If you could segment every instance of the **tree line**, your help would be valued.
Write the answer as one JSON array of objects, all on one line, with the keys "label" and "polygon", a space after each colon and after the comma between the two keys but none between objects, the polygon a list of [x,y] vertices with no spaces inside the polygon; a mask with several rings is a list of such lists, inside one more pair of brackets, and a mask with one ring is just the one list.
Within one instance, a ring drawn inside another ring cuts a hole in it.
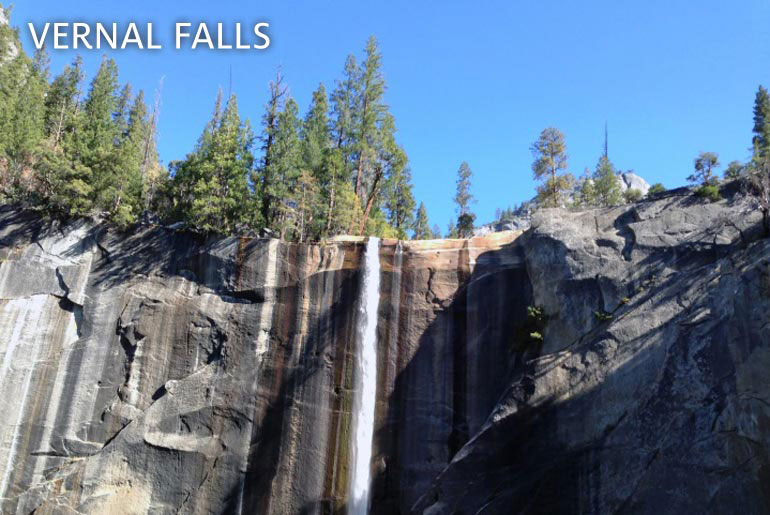
[{"label": "tree line", "polygon": [[[534,203],[524,203],[515,209],[497,210],[497,221],[507,221],[535,207],[609,207],[641,200],[642,191],[631,189],[623,191],[617,169],[610,160],[605,146],[604,154],[600,157],[594,170],[586,170],[579,180],[566,171],[568,159],[564,134],[556,128],[550,127],[543,130],[530,148],[534,159],[532,166],[534,179],[540,182]],[[747,162],[731,161],[723,171],[723,181],[741,180],[750,194],[757,198],[762,198],[764,188],[770,192],[770,95],[765,87],[760,85],[754,99],[751,147],[751,157]],[[717,153],[708,151],[699,153],[693,160],[693,171],[686,179],[695,185],[695,194],[712,202],[721,199],[719,190],[720,180],[718,172],[722,166]],[[651,186],[647,195],[652,198],[666,190],[660,182]]]},{"label": "tree line", "polygon": [[[268,232],[290,241],[318,240],[341,234],[375,235],[382,237],[428,239],[441,237],[441,230],[429,222],[424,202],[417,203],[412,190],[412,174],[405,150],[397,143],[395,121],[384,99],[387,86],[382,70],[382,57],[375,38],[368,39],[361,62],[350,54],[331,94],[320,83],[303,117],[280,71],[269,85],[269,96],[256,132],[240,114],[236,96],[218,93],[211,116],[192,151],[183,159],[161,167],[156,144],[159,96],[149,108],[144,93],[119,82],[117,63],[105,57],[86,89],[82,60],[78,57],[51,79],[49,60],[43,49],[30,58],[23,50],[16,30],[0,23],[0,201],[23,203],[60,218],[99,214],[118,225],[128,226],[147,216],[168,223],[180,221],[200,231],[229,233]],[[565,137],[557,128],[545,128],[530,148],[533,155],[532,172],[539,184],[534,202],[497,212],[497,219],[504,222],[536,207],[607,207],[640,200],[641,191],[622,189],[618,172],[605,150],[592,171],[587,169],[579,180],[568,172]],[[743,179],[749,191],[759,199],[770,186],[767,170],[770,160],[770,95],[761,85],[755,97],[751,160],[730,162],[723,175],[727,179]],[[464,161],[458,169],[455,195],[456,217],[449,222],[445,237],[472,237],[476,217],[472,210],[471,167]],[[697,156],[689,180],[697,185],[696,194],[711,200],[719,200],[718,154],[704,151]],[[655,183],[647,195],[655,195],[666,189]]]},{"label": "tree line", "polygon": [[183,159],[161,167],[156,146],[158,101],[149,109],[142,90],[135,94],[129,84],[120,84],[116,62],[105,57],[87,89],[83,92],[84,71],[79,57],[51,80],[47,54],[42,50],[30,58],[23,51],[16,29],[0,25],[0,48],[16,47],[19,53],[0,58],[0,196],[4,202],[22,202],[62,218],[98,214],[124,227],[148,215],[166,222],[180,221],[197,230],[223,233],[268,232],[290,241],[316,240],[344,233],[402,238],[433,238],[436,232],[430,228],[424,203],[417,204],[412,191],[412,176],[405,150],[397,141],[395,121],[384,99],[387,86],[382,70],[382,57],[375,37],[369,38],[360,64],[354,55],[347,56],[342,75],[329,95],[323,83],[314,91],[308,111],[302,117],[280,71],[269,86],[269,96],[257,131],[240,115],[236,94],[226,98],[220,90],[210,118],[192,151]]}]

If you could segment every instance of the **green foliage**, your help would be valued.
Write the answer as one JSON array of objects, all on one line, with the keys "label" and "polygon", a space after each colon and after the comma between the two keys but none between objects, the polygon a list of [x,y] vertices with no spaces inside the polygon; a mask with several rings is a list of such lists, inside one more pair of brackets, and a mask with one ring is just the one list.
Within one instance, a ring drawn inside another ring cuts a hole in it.
[{"label": "green foliage", "polygon": [[544,183],[536,188],[537,193],[536,197],[539,203],[545,207],[559,207],[562,203],[562,196],[565,191],[569,190],[574,182],[574,178],[569,174],[564,174],[547,178]]},{"label": "green foliage", "polygon": [[694,173],[688,177],[688,181],[698,184],[698,187],[695,192],[699,197],[709,200],[711,202],[718,201],[721,197],[718,186],[719,180],[714,171],[720,166],[717,154],[712,152],[701,152],[698,157],[694,160]]},{"label": "green foliage", "polygon": [[81,102],[82,61],[78,58],[49,83],[49,59],[44,51],[38,51],[32,59],[28,58],[19,42],[15,31],[3,25],[0,29],[0,48],[5,49],[11,44],[19,51],[14,58],[0,65],[0,172],[2,179],[2,195],[9,200],[36,204],[53,215],[64,217],[89,215],[99,211],[115,223],[124,226],[135,222],[144,207],[143,174],[148,169],[158,169],[157,154],[154,150],[154,126],[149,123],[142,93],[134,97],[129,85],[120,87],[116,63],[105,58],[92,81],[85,100]]},{"label": "green foliage", "polygon": [[520,333],[524,340],[524,348],[534,345],[538,345],[544,343],[544,338],[543,334],[548,318],[542,307],[531,305],[527,307],[527,316],[525,324]]},{"label": "green foliage", "polygon": [[451,239],[457,239],[461,237],[460,232],[459,234],[458,226],[456,222],[451,219],[447,227],[446,238]]},{"label": "green foliage", "polygon": [[396,234],[399,239],[408,239],[407,231],[413,230],[415,222],[415,200],[412,194],[411,171],[408,167],[400,167],[392,171],[387,182],[385,203],[388,213],[388,222],[395,230]]},{"label": "green foliage", "polygon": [[698,187],[695,191],[696,195],[709,201],[710,202],[717,202],[722,198],[718,186],[713,184],[705,184]]},{"label": "green foliage", "polygon": [[718,154],[711,152],[701,152],[698,157],[694,159],[694,173],[689,176],[687,180],[700,185],[714,185],[718,184],[718,179],[714,172],[720,165],[718,158]]},{"label": "green foliage", "polygon": [[644,197],[643,193],[639,190],[634,188],[630,188],[623,192],[623,198],[626,203],[634,203],[639,201]]},{"label": "green foliage", "polygon": [[537,331],[536,331],[529,333],[529,337],[532,342],[535,343],[539,344],[543,342],[544,340],[543,334]]},{"label": "green foliage", "polygon": [[665,186],[661,183],[655,183],[649,189],[647,194],[647,198],[651,198],[666,191],[666,190]]},{"label": "green foliage", "polygon": [[470,237],[473,232],[473,226],[476,216],[470,210],[470,206],[474,201],[471,191],[471,179],[473,174],[467,162],[462,162],[457,172],[456,191],[454,200],[457,206],[458,219],[457,224],[457,236],[465,238]]},{"label": "green foliage", "polygon": [[414,228],[414,240],[426,240],[435,238],[430,226],[425,205],[422,201],[418,207]]},{"label": "green foliage", "polygon": [[235,96],[230,97],[224,112],[221,112],[221,95],[217,101],[212,119],[207,125],[194,151],[182,162],[172,163],[174,174],[174,205],[180,217],[194,227],[204,231],[229,232],[248,219],[248,203],[243,201],[248,198],[247,177],[253,161],[250,149],[253,142],[253,136],[248,122],[241,121]]},{"label": "green foliage", "polygon": [[464,238],[469,238],[473,236],[473,232],[475,219],[475,215],[472,213],[466,213],[458,216],[457,229],[457,233],[459,237]]},{"label": "green foliage", "polygon": [[766,238],[770,237],[770,157],[766,157],[760,161],[752,163],[748,168],[743,184],[746,191],[754,201],[756,208],[762,213],[762,218],[763,236]]},{"label": "green foliage", "polygon": [[604,322],[611,321],[614,317],[612,314],[605,311],[595,311],[594,314],[595,319],[599,322]]},{"label": "green foliage", "polygon": [[527,307],[527,315],[529,319],[535,321],[539,323],[544,323],[545,317],[543,308],[538,306],[531,305]]},{"label": "green foliage", "polygon": [[743,164],[736,160],[729,163],[724,173],[724,179],[729,180],[739,179],[743,174],[745,168]]},{"label": "green foliage", "polygon": [[599,160],[594,172],[590,176],[586,175],[581,188],[579,203],[584,206],[601,207],[607,207],[619,205],[623,199],[621,184],[614,166],[606,156],[602,156]]},{"label": "green foliage", "polygon": [[[406,154],[395,142],[395,122],[384,101],[385,81],[382,72],[382,59],[376,39],[370,36],[365,49],[365,58],[360,69],[352,68],[351,73],[359,72],[352,77],[353,85],[350,92],[353,96],[351,131],[354,138],[351,147],[351,158],[355,166],[355,190],[363,210],[357,233],[364,234],[368,217],[380,207],[388,178],[395,174],[407,164]],[[349,232],[356,230],[352,225]]]},{"label": "green foliage", "polygon": [[532,165],[535,180],[545,181],[545,184],[538,188],[538,198],[545,207],[556,207],[560,205],[562,193],[569,187],[571,181],[558,173],[567,168],[566,146],[563,135],[558,129],[550,127],[543,130],[538,139],[530,148],[535,159]]},{"label": "green foliage", "polygon": [[752,140],[754,161],[759,161],[770,156],[770,95],[764,87],[760,85],[756,94],[753,115],[753,119],[754,123],[753,130],[754,135]]},{"label": "green foliage", "polygon": [[43,52],[37,54],[34,59],[30,59],[23,51],[16,32],[4,26],[0,38],[0,59],[7,58],[7,45],[11,45],[19,49],[18,53],[13,59],[0,64],[0,153],[8,157],[8,168],[2,179],[3,193],[7,196],[13,190],[12,196],[25,193],[27,186],[21,182],[26,170],[32,165],[34,151],[43,140],[45,116],[44,103],[48,87],[48,58]]},{"label": "green foliage", "polygon": [[382,58],[375,38],[369,38],[360,67],[352,55],[346,62],[343,76],[329,99],[322,83],[315,92],[306,115],[300,120],[296,102],[289,97],[280,72],[272,84],[261,127],[261,153],[256,164],[252,149],[254,139],[248,121],[241,121],[235,96],[225,100],[220,93],[213,114],[192,152],[169,166],[171,176],[159,163],[156,139],[159,100],[150,110],[141,91],[136,96],[129,85],[120,83],[116,62],[104,57],[84,96],[81,90],[84,77],[82,62],[78,57],[49,82],[48,57],[41,51],[31,59],[24,53],[16,31],[5,25],[0,26],[0,174],[0,199],[35,203],[57,217],[100,215],[123,227],[132,224],[148,209],[169,221],[182,220],[199,230],[223,232],[267,227],[286,240],[307,241],[350,231],[405,239],[414,229],[424,237],[433,237],[424,208],[417,228],[408,157],[395,140],[395,122],[384,100],[386,86],[382,70]]},{"label": "green foliage", "polygon": [[462,162],[457,172],[456,191],[454,201],[457,205],[458,217],[470,212],[470,206],[474,201],[471,191],[471,179],[473,174],[467,162]]}]

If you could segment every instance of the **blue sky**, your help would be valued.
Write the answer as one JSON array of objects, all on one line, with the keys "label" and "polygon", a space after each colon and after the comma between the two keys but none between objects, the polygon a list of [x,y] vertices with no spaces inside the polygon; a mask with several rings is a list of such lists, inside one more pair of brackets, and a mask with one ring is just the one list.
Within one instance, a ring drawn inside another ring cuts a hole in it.
[{"label": "blue sky", "polygon": [[[478,222],[491,221],[496,209],[529,199],[534,194],[529,147],[544,127],[557,126],[566,135],[571,173],[579,176],[586,166],[593,168],[601,152],[605,120],[609,126],[609,155],[619,169],[632,169],[650,181],[673,187],[684,183],[699,150],[719,152],[722,163],[749,157],[752,101],[759,83],[770,86],[770,4],[767,0],[712,1],[673,0],[619,1],[490,1],[486,2],[348,1],[168,1],[20,0],[14,7],[12,23],[20,28],[28,52],[33,44],[25,24],[52,21],[153,22],[166,47],[154,52],[132,50],[108,52],[119,64],[121,79],[152,93],[165,76],[158,143],[163,162],[181,158],[192,148],[209,116],[218,87],[228,88],[230,68],[242,113],[258,126],[267,94],[267,85],[279,64],[303,112],[319,82],[332,89],[348,53],[360,54],[370,33],[380,40],[388,89],[386,98],[396,119],[399,140],[409,155],[416,197],[426,203],[431,221],[444,229],[454,215],[453,196],[456,171],[463,159],[471,164]],[[172,33],[176,21],[269,22],[272,46],[266,51],[173,50]],[[52,66],[55,72],[74,57],[73,51],[53,51]],[[90,75],[99,64],[100,51],[82,53]]]}]

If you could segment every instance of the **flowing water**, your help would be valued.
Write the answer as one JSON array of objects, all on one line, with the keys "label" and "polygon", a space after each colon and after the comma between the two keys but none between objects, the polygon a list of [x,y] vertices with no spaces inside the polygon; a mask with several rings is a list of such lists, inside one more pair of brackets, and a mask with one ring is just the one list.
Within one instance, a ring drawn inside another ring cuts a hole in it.
[{"label": "flowing water", "polygon": [[379,238],[369,238],[365,254],[363,277],[359,302],[356,335],[354,379],[354,393],[352,417],[353,428],[351,456],[352,462],[350,488],[349,515],[366,515],[368,511],[370,486],[370,468],[374,422],[377,375],[377,354],[376,335],[380,290]]}]

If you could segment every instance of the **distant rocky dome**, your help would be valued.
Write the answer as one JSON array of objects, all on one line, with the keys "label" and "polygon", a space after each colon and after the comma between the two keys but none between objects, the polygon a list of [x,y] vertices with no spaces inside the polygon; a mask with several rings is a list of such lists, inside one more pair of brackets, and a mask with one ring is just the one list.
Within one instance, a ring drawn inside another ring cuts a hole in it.
[{"label": "distant rocky dome", "polygon": [[625,191],[629,189],[638,189],[643,195],[647,194],[650,188],[650,184],[643,178],[633,172],[620,172],[618,175],[621,180],[621,188]]},{"label": "distant rocky dome", "polygon": [[[525,208],[511,220],[507,220],[502,222],[497,221],[474,228],[474,237],[483,236],[492,233],[513,230],[527,230],[530,226],[531,213],[533,209],[529,208]],[[647,194],[650,188],[650,184],[643,178],[631,171],[626,172],[619,172],[617,175],[620,181],[621,190],[624,192],[631,189],[639,190],[643,196]],[[583,180],[578,180],[568,196],[569,201],[575,194],[582,186]],[[534,208],[538,205],[536,196],[527,203]]]}]

